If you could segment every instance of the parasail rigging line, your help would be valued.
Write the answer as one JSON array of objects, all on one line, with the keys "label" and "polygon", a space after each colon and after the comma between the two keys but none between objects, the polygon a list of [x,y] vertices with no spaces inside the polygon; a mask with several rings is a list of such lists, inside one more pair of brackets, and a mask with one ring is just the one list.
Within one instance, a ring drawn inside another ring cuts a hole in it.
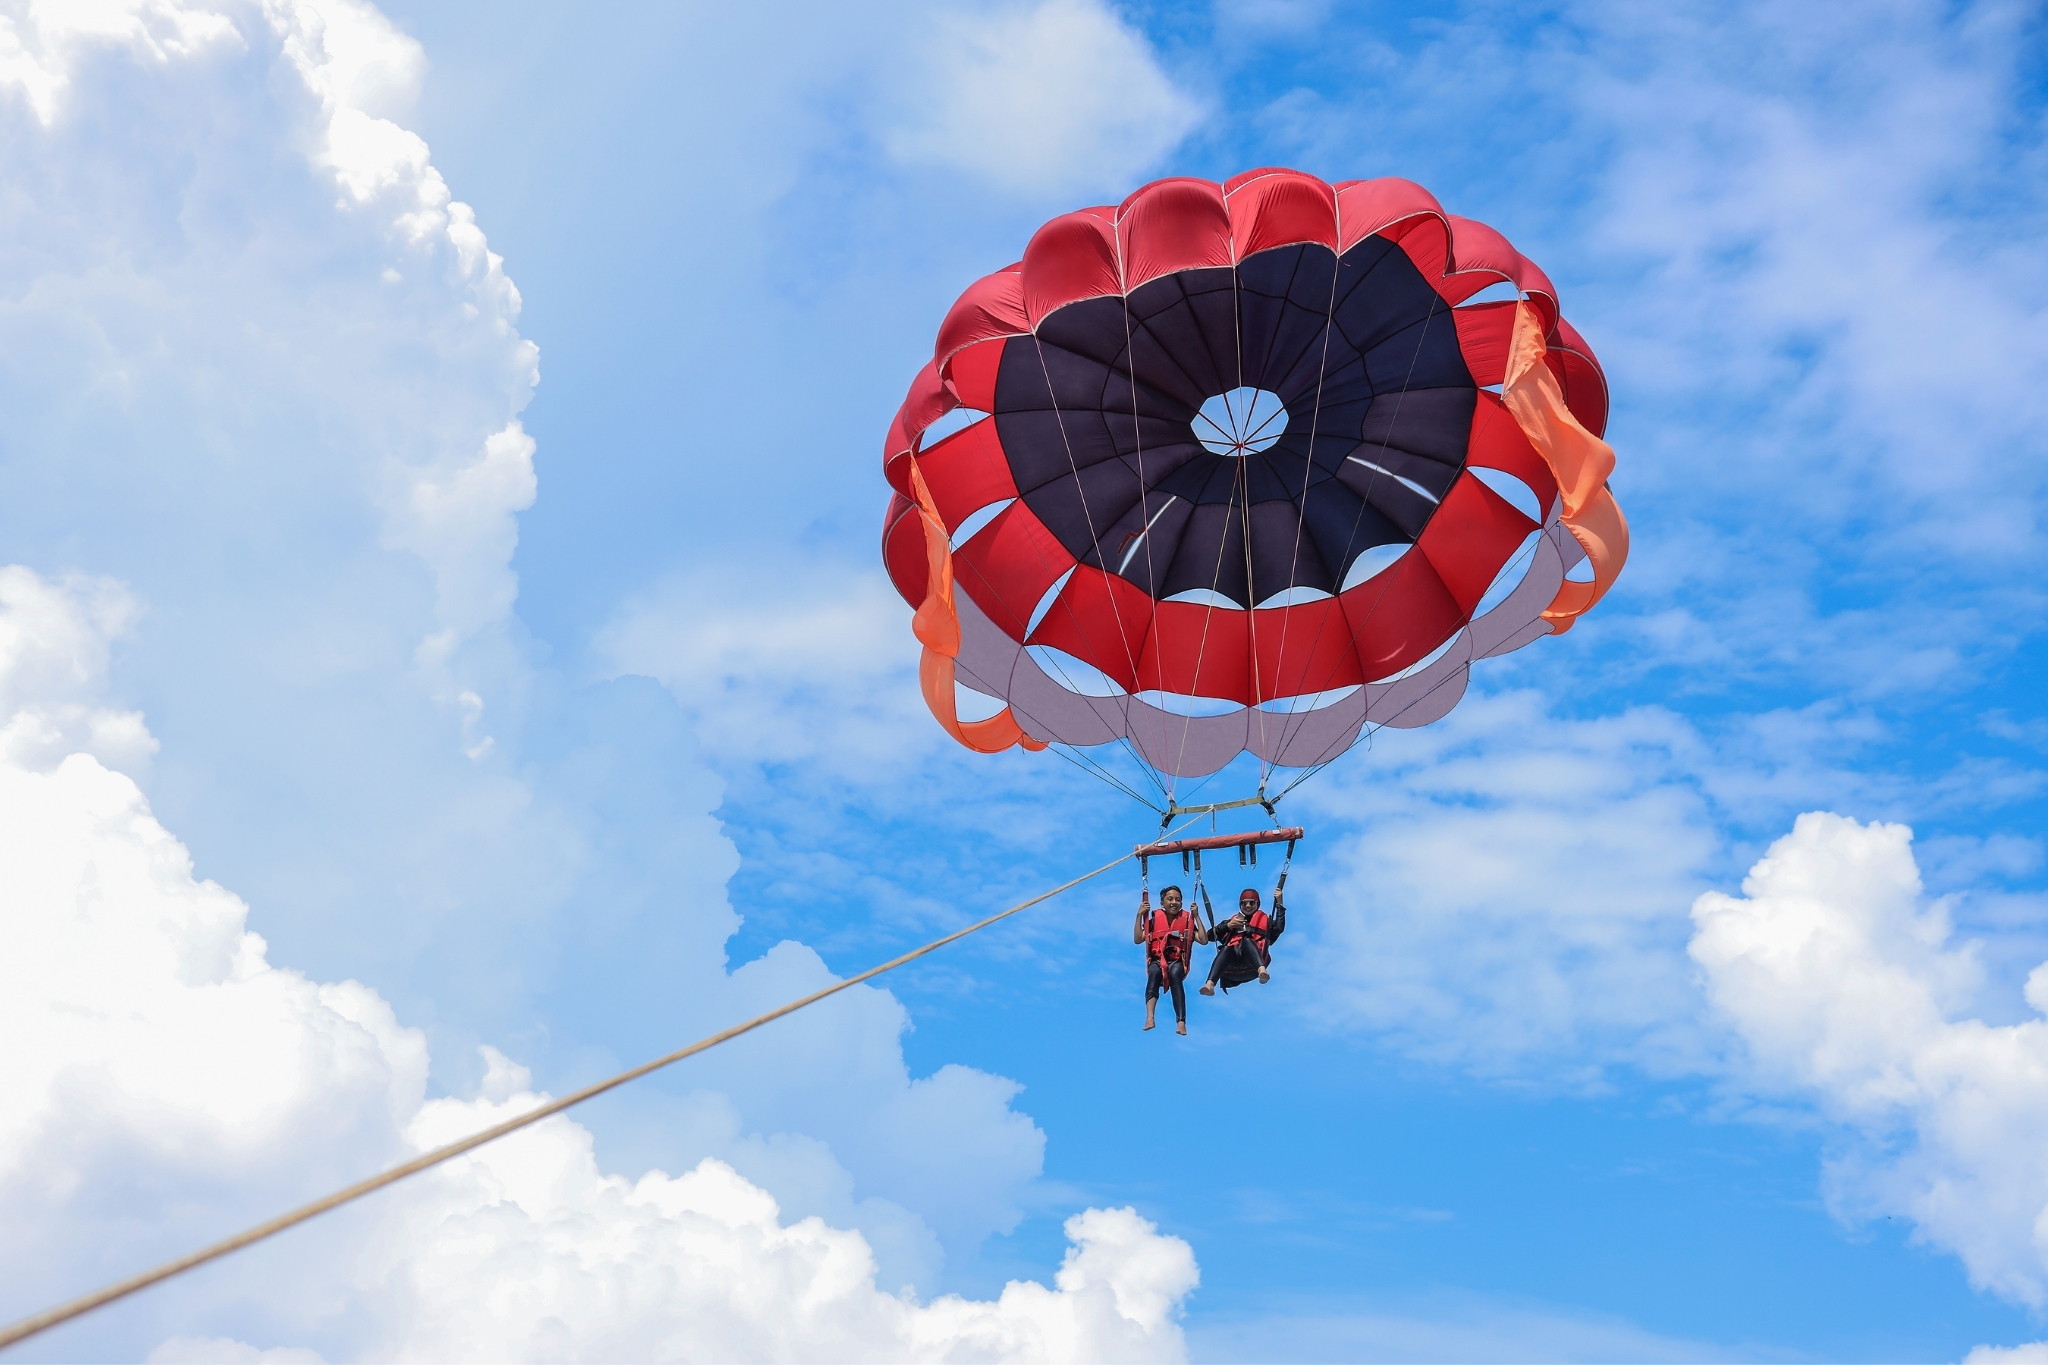
[{"label": "parasail rigging line", "polygon": [[[1053,606],[1064,608],[1066,618],[1091,654],[1097,651],[1089,632],[1070,602],[1066,601],[1063,590],[1055,594]],[[1158,790],[1161,797],[1167,799],[1170,805],[1171,798],[1165,787],[1142,760],[1128,736],[1121,736],[1117,741],[1136,763],[1140,771],[1151,781],[1151,785]],[[1136,792],[1119,780],[1109,775],[1108,771],[1091,759],[1085,761],[1102,779],[1139,802],[1156,811],[1161,809],[1150,800]],[[1072,692],[1082,695],[1083,691],[1064,664],[1056,658],[1044,662],[1049,662],[1057,673],[1061,682]],[[1026,720],[1034,719],[1030,712],[1019,707],[1006,694],[1003,698],[1013,711],[1023,715]],[[1128,701],[1120,704],[1127,731],[1129,724]],[[1050,567],[1042,551],[1034,550],[1041,567]],[[1059,415],[1055,396],[1055,415],[1060,421],[1063,440],[1065,439],[1064,420]],[[914,464],[923,451],[912,452],[912,459]],[[1040,726],[1050,734],[1052,728],[1039,721]],[[1040,355],[1041,366],[1045,367],[1041,346]],[[1069,444],[1070,465],[1074,464]],[[1120,634],[1123,633],[1120,617],[1118,623]],[[981,420],[994,421],[992,415]],[[1089,522],[1093,539],[1092,516]],[[986,585],[986,578],[978,575]],[[1098,552],[1101,545],[1096,541]],[[1048,371],[1048,387],[1050,380]],[[1084,496],[1084,512],[1086,509]]]},{"label": "parasail rigging line", "polygon": [[1148,798],[1114,775],[1112,771],[1086,756],[1078,746],[1052,742],[1047,748],[1136,801],[1157,812],[1161,809]]},{"label": "parasail rigging line", "polygon": [[[1297,501],[1297,523],[1290,563],[1290,577],[1298,564],[1306,519],[1306,510],[1315,464],[1315,447],[1320,425],[1320,408],[1326,382],[1330,335],[1334,328],[1334,311],[1338,280],[1342,272],[1342,256],[1333,250],[1330,285],[1310,428],[1301,497]],[[1285,661],[1287,638],[1292,612],[1283,616],[1277,659]],[[1276,766],[1261,756],[1261,788]],[[1284,752],[1289,733],[1288,717],[1280,722],[1282,744],[1276,752]],[[1262,747],[1265,739],[1265,717],[1261,705],[1259,722]],[[1311,640],[1310,658],[1320,640],[1322,627],[1319,623],[1317,635]],[[1355,524],[1362,519],[1363,499]]]},{"label": "parasail rigging line", "polygon": [[1053,898],[1135,858],[1135,850],[1038,895],[888,961],[667,1054],[542,1105],[519,1116],[439,1148],[174,1260],[0,1328],[0,1351],[171,1278],[221,1258],[587,1101],[882,975]]},{"label": "parasail rigging line", "polygon": [[[1233,500],[1242,503],[1242,534],[1246,555],[1247,631],[1254,629],[1248,612],[1255,603],[1251,574],[1248,478],[1245,472],[1246,452],[1240,448],[1233,480]],[[1204,611],[1202,631],[1199,638],[1191,688],[1198,688],[1214,614],[1228,537],[1219,538],[1216,562]],[[1235,260],[1232,267],[1234,365],[1237,383],[1235,393],[1245,387],[1239,264]],[[1183,730],[1175,760],[1177,770],[1184,763],[1194,715],[1191,705],[1183,719]],[[1167,795],[1170,809],[1177,806],[1179,777],[1177,773]],[[1254,676],[1255,698],[1258,694],[1256,648],[1249,650]],[[1224,407],[1235,429],[1238,424],[1227,395]],[[1129,352],[1133,380],[1135,386],[1137,359],[1134,350]],[[1211,772],[1195,785],[1196,793],[1215,774]]]},{"label": "parasail rigging line", "polygon": [[[1437,304],[1440,300],[1433,298],[1429,312],[1425,314],[1402,386],[1395,396],[1394,413],[1388,424],[1390,432],[1398,427],[1400,412],[1412,382],[1414,370],[1420,359],[1423,348],[1426,344],[1430,326],[1439,311]],[[1354,523],[1351,535],[1355,537],[1365,509],[1369,505],[1370,495],[1382,471],[1376,466],[1369,466],[1374,472],[1368,480],[1366,494],[1361,496],[1359,509],[1354,516]],[[1297,714],[1290,714],[1288,721],[1283,722],[1281,746],[1283,750],[1294,734],[1298,734],[1301,728],[1306,725],[1307,711]],[[1381,592],[1374,597],[1359,621],[1352,629],[1355,638],[1370,623],[1386,596],[1384,586]],[[1330,758],[1325,758],[1311,764],[1282,791],[1290,791],[1309,775],[1327,764]],[[1311,637],[1308,657],[1313,658],[1329,619],[1326,614],[1317,626],[1316,634]],[[1270,765],[1261,759],[1262,783],[1278,765]],[[1361,733],[1368,734],[1376,732],[1375,728],[1368,723]],[[1377,728],[1386,728],[1387,721],[1381,721]],[[1468,618],[1460,626],[1461,630],[1470,623]],[[1334,317],[1334,302],[1331,308],[1332,326]],[[1433,687],[1423,695],[1429,695],[1437,689]],[[1412,708],[1413,702],[1410,707],[1403,707],[1402,713]],[[1305,504],[1301,516],[1305,520]],[[1411,547],[1420,540],[1410,541]],[[1283,645],[1285,628],[1283,624]],[[1327,345],[1327,332],[1324,339]],[[1369,685],[1369,680],[1364,685]]]},{"label": "parasail rigging line", "polygon": [[[1044,353],[1044,345],[1034,325],[1031,335],[1057,425],[1081,501],[1082,511],[1087,523],[1090,542],[1094,547],[1098,562],[1103,560],[1100,538],[1087,497],[1086,485],[1082,480],[1066,425],[1066,415],[1060,408],[1058,390],[1054,384]],[[1113,589],[1109,594],[1110,607],[1127,659],[1133,667],[1133,672],[1143,644],[1141,639],[1138,650],[1133,648],[1129,630],[1124,621]],[[1126,734],[1118,740],[1141,768],[1147,767],[1128,734],[1130,724],[1129,697],[1127,693],[1121,706]],[[1070,618],[1079,630],[1080,626],[1078,613],[1074,613],[1069,605]],[[1164,786],[1155,782],[1171,802],[1171,795]],[[1134,405],[1136,401],[1134,372]],[[1086,640],[1086,633],[1083,629],[1082,634]]]}]

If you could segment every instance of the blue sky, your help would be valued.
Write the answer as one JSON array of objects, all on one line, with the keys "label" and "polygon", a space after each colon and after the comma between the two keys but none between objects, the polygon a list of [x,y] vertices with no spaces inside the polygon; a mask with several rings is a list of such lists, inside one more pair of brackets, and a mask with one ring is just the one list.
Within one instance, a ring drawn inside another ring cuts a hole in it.
[{"label": "blue sky", "polygon": [[[2037,5],[1357,7],[1276,0],[1107,7],[1098,0],[790,7],[162,3],[9,18],[0,321],[0,687],[14,962],[0,1163],[8,1317],[148,1262],[882,959],[1110,858],[1154,827],[1147,811],[1049,756],[965,754],[922,713],[908,616],[877,564],[881,437],[949,302],[1054,215],[1169,175],[1287,164],[1331,179],[1406,175],[1541,262],[1606,366],[1633,558],[1616,591],[1568,636],[1489,663],[1445,722],[1363,744],[1282,808],[1308,827],[1274,984],[1194,1006],[1189,1039],[1139,1031],[1142,978],[1122,872],[805,1016],[593,1104],[572,1123],[48,1337],[36,1358],[286,1359],[566,1352],[623,1357],[898,1355],[986,1330],[1007,1354],[1270,1359],[1995,1359],[2048,1333],[2048,1021],[2044,645],[2043,41]],[[832,1282],[829,1312],[763,1288]]]}]

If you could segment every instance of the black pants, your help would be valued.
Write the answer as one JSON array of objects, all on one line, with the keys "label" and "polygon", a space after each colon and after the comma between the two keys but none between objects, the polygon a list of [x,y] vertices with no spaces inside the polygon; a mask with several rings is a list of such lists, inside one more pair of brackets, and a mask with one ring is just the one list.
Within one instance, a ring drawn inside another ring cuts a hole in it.
[{"label": "black pants", "polygon": [[1163,986],[1169,989],[1177,1021],[1186,1021],[1186,1000],[1184,986],[1188,966],[1184,960],[1164,963],[1158,958],[1148,956],[1146,999],[1149,1005],[1157,1000]]},{"label": "black pants", "polygon": [[1211,984],[1221,983],[1227,987],[1240,985],[1256,977],[1267,964],[1255,938],[1247,934],[1236,942],[1219,948],[1213,959],[1208,979]]}]

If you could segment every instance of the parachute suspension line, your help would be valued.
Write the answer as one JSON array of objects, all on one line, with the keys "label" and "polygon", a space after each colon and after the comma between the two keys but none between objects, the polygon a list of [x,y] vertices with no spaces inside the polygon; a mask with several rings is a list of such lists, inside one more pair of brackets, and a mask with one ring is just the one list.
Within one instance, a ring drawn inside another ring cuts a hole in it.
[{"label": "parachute suspension line", "polygon": [[[1394,413],[1388,424],[1390,429],[1398,422],[1402,406],[1416,367],[1419,363],[1421,352],[1427,340],[1428,332],[1437,312],[1441,297],[1433,292],[1431,306],[1423,321],[1401,389],[1395,396]],[[1309,765],[1282,790],[1282,795],[1292,790],[1310,775],[1318,771],[1341,752],[1334,742],[1323,751],[1323,755]],[[1353,537],[1362,521],[1363,513],[1368,504],[1371,491],[1376,487],[1381,471],[1375,469],[1368,475],[1367,494],[1361,497],[1358,512],[1354,515]],[[1352,629],[1354,636],[1360,635],[1376,613],[1386,594],[1384,589],[1372,599],[1364,614]],[[1409,707],[1403,707],[1401,712],[1376,726],[1369,724],[1361,729],[1361,736],[1367,736],[1386,727],[1389,722],[1416,704],[1411,702]],[[1327,614],[1318,625],[1316,635],[1312,637],[1309,652],[1312,659],[1328,620]],[[1291,733],[1298,733],[1300,727],[1306,724],[1306,718],[1290,718],[1293,723],[1291,732],[1283,729],[1283,745]],[[1459,629],[1470,623],[1468,616],[1460,625]],[[1432,687],[1423,696],[1432,695],[1436,688]]]},{"label": "parachute suspension line", "polygon": [[[1241,450],[1235,477],[1235,499],[1238,503],[1246,573],[1247,653],[1251,669],[1253,693],[1247,721],[1247,737],[1252,719],[1263,715],[1262,704],[1264,697],[1257,640],[1257,604],[1260,599],[1258,587],[1253,581],[1252,531],[1250,519],[1249,452]],[[1242,390],[1245,384],[1241,284],[1237,260],[1233,261],[1232,276],[1234,345],[1236,356],[1238,390]],[[1263,758],[1260,787],[1264,786]]]},{"label": "parachute suspension line", "polygon": [[[1320,407],[1327,378],[1328,349],[1334,325],[1334,305],[1342,258],[1333,251],[1332,273],[1318,373],[1301,495],[1297,501],[1297,523],[1291,565],[1298,564],[1306,520],[1306,508],[1315,461],[1316,441],[1319,430]],[[1280,720],[1281,743],[1277,748],[1264,745],[1265,721],[1263,709],[1259,718],[1261,746],[1284,753],[1286,743],[1304,722],[1296,721],[1291,707],[1290,714]],[[1292,621],[1290,613],[1283,616],[1281,638],[1275,657],[1285,662],[1288,629]],[[1278,766],[1261,755],[1261,790]],[[1319,622],[1317,635],[1312,639],[1309,657],[1313,659],[1315,645],[1319,644],[1323,623]]]},{"label": "parachute suspension line", "polygon": [[[1110,774],[1107,770],[1089,760],[1088,765],[1095,775],[1120,791],[1138,801],[1149,808],[1157,811],[1159,807],[1143,796],[1133,791],[1124,783]],[[1014,714],[1027,721],[1033,721],[1039,724],[1048,734],[1052,733],[1052,728],[1037,718],[1033,716],[1031,712],[1021,707],[1013,700],[1006,696],[1000,697]],[[1069,690],[1077,693],[1081,691],[1067,671],[1064,665],[1055,660],[1054,665],[1063,683],[1067,686]],[[1077,632],[1087,642],[1087,633],[1069,605],[1068,610],[1069,619],[1073,621]],[[1042,567],[1049,567],[1041,550],[1038,559]],[[1140,771],[1146,772],[1149,777],[1149,769],[1140,761],[1139,765]],[[912,459],[914,465],[918,456],[918,452],[913,452]],[[987,582],[985,577],[977,573],[977,577],[981,577],[983,582]],[[1160,788],[1161,796],[1165,795],[1163,788]],[[1159,787],[1155,778],[1153,785]],[[1125,747],[1128,751],[1130,746],[1126,743]],[[1137,755],[1133,753],[1134,760]]]},{"label": "parachute suspension line", "polygon": [[1161,807],[1120,779],[1112,772],[1095,761],[1086,757],[1077,746],[1057,742],[1047,745],[1050,749],[1069,762],[1155,812],[1161,812]]},{"label": "parachute suspension line", "polygon": [[[1147,561],[1147,592],[1156,604],[1159,585],[1150,531],[1157,514],[1153,514],[1148,501],[1150,486],[1145,477],[1143,447],[1143,429],[1140,415],[1138,359],[1135,349],[1130,297],[1124,266],[1123,253],[1118,251],[1119,295],[1123,315],[1132,405],[1133,439],[1138,473],[1140,514],[1143,521],[1140,537]],[[1170,811],[1175,799],[1172,786],[1154,775],[1154,783],[1166,800]],[[1153,767],[1140,758],[1139,767],[1149,776],[1153,776]],[[1130,710],[1127,704],[1124,711],[1127,732],[1130,724]],[[1126,734],[1126,746],[1138,757],[1135,747]]]},{"label": "parachute suspension line", "polygon": [[[1191,687],[1199,687],[1206,654],[1206,647],[1216,610],[1217,593],[1228,537],[1221,537],[1208,598],[1204,605],[1202,632],[1198,640],[1197,654]],[[1234,326],[1237,330],[1237,376],[1239,389],[1243,387],[1243,363],[1237,273],[1235,263],[1232,268]],[[1183,731],[1175,758],[1175,768],[1182,766],[1192,731],[1192,708],[1183,719]],[[1245,457],[1240,456],[1233,478],[1237,489],[1248,492],[1248,485],[1244,483]],[[1177,803],[1177,784],[1179,779],[1176,775],[1175,786],[1168,788],[1169,809]],[[1250,593],[1248,522],[1246,526],[1247,570],[1247,597]],[[1193,789],[1198,791],[1215,773],[1210,773]],[[1248,601],[1247,614],[1249,619],[1251,605]],[[1256,669],[1255,651],[1247,651],[1253,654]]]},{"label": "parachute suspension line", "polygon": [[[1132,403],[1133,438],[1140,492],[1139,503],[1143,526],[1139,536],[1147,559],[1147,594],[1156,594],[1159,587],[1150,530],[1158,515],[1152,512],[1148,499],[1150,488],[1145,476],[1143,446],[1143,429],[1140,415],[1138,361],[1135,349],[1131,315],[1130,298],[1123,269],[1123,253],[1118,251],[1119,285],[1126,339],[1125,354],[1128,360]],[[1167,502],[1171,502],[1173,495],[1168,494]],[[1166,792],[1170,804],[1172,793]]]},{"label": "parachute suspension line", "polygon": [[[1435,691],[1450,683],[1451,675],[1439,680],[1420,695],[1392,715],[1376,723],[1370,723],[1363,728],[1359,737],[1370,745],[1370,741],[1380,731],[1390,727],[1395,720],[1433,695]],[[1322,770],[1344,751],[1333,742],[1322,751],[1317,760],[1299,774],[1271,800],[1276,803],[1304,781]]]},{"label": "parachute suspension line", "polygon": [[[1256,601],[1251,576],[1249,511],[1249,490],[1245,467],[1247,456],[1241,455],[1233,476],[1234,498],[1242,508],[1242,529],[1246,556],[1247,628],[1249,633],[1253,627],[1251,616]],[[1216,607],[1215,603],[1227,540],[1219,540],[1217,559],[1205,608],[1192,685],[1199,686],[1209,633]],[[1234,342],[1237,388],[1244,388],[1244,368],[1240,283],[1235,261],[1232,268]],[[1184,760],[1192,726],[1193,715],[1191,711],[1184,719],[1182,736],[1176,758],[1176,768]],[[1254,672],[1254,711],[1258,694],[1256,648],[1248,648]],[[1168,791],[1170,807],[1177,801],[1177,788]],[[1197,793],[1215,774],[1211,772],[1194,789]],[[1263,793],[1265,782],[1262,774],[1260,788]]]},{"label": "parachute suspension line", "polygon": [[519,1116],[432,1151],[213,1244],[0,1329],[0,1351],[144,1289],[266,1239],[299,1224],[539,1122],[642,1077],[717,1046],[886,973],[1057,896],[1130,860],[1136,853],[1129,853],[1067,882],[898,957],[636,1067],[542,1105]]},{"label": "parachute suspension line", "polygon": [[[1372,737],[1380,731],[1390,727],[1394,721],[1432,696],[1436,690],[1451,683],[1451,677],[1447,676],[1431,686],[1415,699],[1390,716],[1376,722],[1368,722],[1363,729],[1360,737],[1370,744]],[[1316,761],[1293,780],[1274,798],[1276,802],[1310,776],[1320,771],[1342,753],[1331,753],[1332,746],[1328,746],[1319,755]],[[1532,542],[1507,562],[1498,573],[1504,573],[1532,559],[1537,546]],[[1460,628],[1471,623],[1472,617],[1466,616]]]},{"label": "parachute suspension line", "polygon": [[1247,616],[1247,652],[1249,659],[1253,692],[1250,713],[1261,714],[1264,696],[1259,654],[1256,642],[1258,587],[1253,581],[1252,527],[1250,520],[1249,456],[1239,459],[1235,477],[1235,499],[1238,503],[1246,582]]},{"label": "parachute suspension line", "polygon": [[[1194,672],[1191,686],[1199,686],[1211,626],[1216,610],[1216,599],[1227,539],[1219,539],[1218,554],[1208,598],[1204,605],[1203,626],[1199,639]],[[1182,766],[1192,728],[1193,713],[1191,709],[1183,720],[1183,731],[1175,758],[1175,768]],[[1177,802],[1177,775],[1175,785],[1166,790],[1170,808]],[[1209,779],[1213,773],[1197,784],[1196,791]],[[1238,474],[1242,475],[1242,460]]]},{"label": "parachute suspension line", "polygon": [[[1127,735],[1117,740],[1158,794],[1171,805],[1171,798],[1165,787],[1138,753]],[[1156,811],[1161,809],[1150,800],[1134,791],[1100,764],[1091,759],[1084,761],[1089,769],[1107,783]],[[1062,595],[1061,602],[1067,618],[1086,647],[1093,651],[1095,647],[1089,633],[1070,603],[1065,603]],[[1061,682],[1072,692],[1078,693],[1082,691],[1064,664],[1055,659],[1051,663]],[[1033,547],[1041,569],[1049,569],[1050,565],[1043,551]],[[1128,726],[1128,704],[1122,708]],[[1021,712],[1026,719],[1033,719],[1029,712]],[[1067,745],[1078,754],[1078,746]]]},{"label": "parachute suspension line", "polygon": [[[1059,405],[1058,396],[1044,354],[1044,346],[1035,329],[1031,333],[1035,353],[1039,361],[1058,427],[1080,499],[1097,562],[1105,563],[1098,529],[1088,501],[1085,483],[1081,479],[1077,461],[1065,423],[1065,416]],[[1108,594],[1111,610],[1128,660],[1135,664],[1139,651],[1133,649],[1129,630],[1122,618],[1114,590]],[[1129,693],[1121,705],[1126,733],[1119,741],[1141,767],[1147,766],[1128,736],[1130,721]],[[1069,605],[1069,618],[1086,640],[1086,631],[1081,628],[1078,614],[1074,613]],[[1162,790],[1171,802],[1171,793],[1165,791],[1162,784]]]}]

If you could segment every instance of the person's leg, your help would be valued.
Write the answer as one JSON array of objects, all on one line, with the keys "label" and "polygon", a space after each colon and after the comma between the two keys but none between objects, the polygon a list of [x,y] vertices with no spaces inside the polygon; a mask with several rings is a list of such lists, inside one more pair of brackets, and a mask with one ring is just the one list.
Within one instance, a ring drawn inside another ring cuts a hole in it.
[{"label": "person's leg", "polygon": [[1206,983],[1200,988],[1199,993],[1205,996],[1213,996],[1218,981],[1222,972],[1227,949],[1219,948],[1212,959],[1212,964]]},{"label": "person's leg", "polygon": [[1142,1030],[1149,1030],[1155,1027],[1156,1006],[1162,985],[1162,975],[1159,960],[1148,955],[1147,963],[1146,1002],[1145,1022]]},{"label": "person's leg", "polygon": [[1186,961],[1172,963],[1168,969],[1168,981],[1170,985],[1171,997],[1177,1021],[1177,1032],[1184,1035],[1186,1031],[1186,1019],[1187,1015],[1185,993]]}]

